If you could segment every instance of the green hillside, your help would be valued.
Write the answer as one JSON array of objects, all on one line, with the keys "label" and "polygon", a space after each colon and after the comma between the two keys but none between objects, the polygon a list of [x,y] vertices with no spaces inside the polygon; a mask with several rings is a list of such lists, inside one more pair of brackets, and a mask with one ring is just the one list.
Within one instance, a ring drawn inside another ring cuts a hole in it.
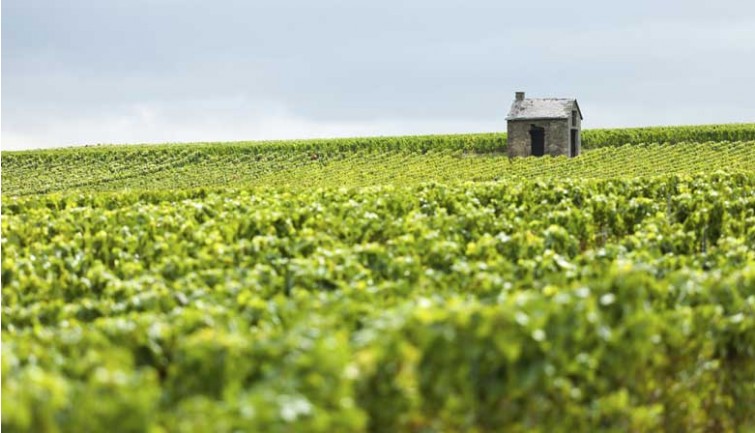
[{"label": "green hillside", "polygon": [[625,176],[707,172],[718,168],[752,170],[755,163],[755,124],[687,127],[589,130],[584,132],[585,155],[580,159],[553,158],[509,161],[505,153],[505,134],[484,134],[263,142],[117,146],[104,146],[41,151],[3,153],[3,194],[10,195],[77,190],[92,191],[114,191],[126,189],[177,189],[196,187],[245,187],[276,186],[297,187],[364,186],[388,184],[416,184],[424,182],[483,181],[536,176],[608,178]]},{"label": "green hillside", "polygon": [[2,429],[13,432],[396,432],[755,431],[755,124],[584,131],[585,152],[577,158],[506,158],[504,135],[490,134],[247,143],[114,146],[2,153]]}]

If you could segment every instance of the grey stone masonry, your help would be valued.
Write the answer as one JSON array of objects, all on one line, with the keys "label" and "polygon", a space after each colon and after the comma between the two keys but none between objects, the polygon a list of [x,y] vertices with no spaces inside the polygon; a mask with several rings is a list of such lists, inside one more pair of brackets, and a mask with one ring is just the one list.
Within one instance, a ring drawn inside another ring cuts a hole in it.
[{"label": "grey stone masonry", "polygon": [[544,155],[576,157],[581,153],[581,127],[582,115],[576,99],[550,98],[525,98],[524,92],[517,92],[507,119],[508,144],[507,148],[509,157],[522,157],[531,156],[540,152]]}]

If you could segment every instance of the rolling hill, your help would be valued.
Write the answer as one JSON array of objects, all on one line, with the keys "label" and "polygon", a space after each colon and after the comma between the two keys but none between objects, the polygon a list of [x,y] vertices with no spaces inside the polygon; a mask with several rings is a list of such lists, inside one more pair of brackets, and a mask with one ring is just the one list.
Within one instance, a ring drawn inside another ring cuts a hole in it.
[{"label": "rolling hill", "polygon": [[755,425],[755,216],[755,124],[584,131],[584,154],[576,158],[506,158],[504,135],[486,134],[265,142],[108,146],[2,153],[2,428],[12,432],[123,431],[145,432],[246,431],[370,432],[511,431],[750,431]]}]

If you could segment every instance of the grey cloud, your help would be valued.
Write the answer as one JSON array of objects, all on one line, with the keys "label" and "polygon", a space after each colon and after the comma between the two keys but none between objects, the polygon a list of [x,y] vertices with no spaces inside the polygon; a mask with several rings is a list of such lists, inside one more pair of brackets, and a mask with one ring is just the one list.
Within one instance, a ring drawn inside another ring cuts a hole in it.
[{"label": "grey cloud", "polygon": [[[438,0],[362,2],[350,1],[290,1],[66,0],[7,0],[2,3],[3,148],[139,139],[143,141],[171,140],[163,131],[190,131],[202,140],[213,134],[243,138],[279,138],[336,132],[336,126],[353,133],[434,132],[426,128],[502,129],[513,90],[523,89],[532,94],[579,97],[589,127],[755,120],[754,91],[749,74],[755,64],[755,3],[740,1],[598,2],[519,2]],[[142,133],[123,132],[125,123]],[[185,132],[174,139],[193,140]]]}]

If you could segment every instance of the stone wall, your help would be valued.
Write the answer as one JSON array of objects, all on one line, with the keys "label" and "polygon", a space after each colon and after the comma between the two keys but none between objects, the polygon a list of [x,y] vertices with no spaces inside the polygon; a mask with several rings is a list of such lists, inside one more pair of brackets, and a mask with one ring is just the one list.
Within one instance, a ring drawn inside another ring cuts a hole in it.
[{"label": "stone wall", "polygon": [[[509,120],[507,123],[508,142],[507,149],[509,157],[525,157],[531,155],[531,143],[529,131],[533,125],[544,128],[545,140],[545,154],[555,156],[562,155],[569,156],[570,134],[570,129],[571,119],[525,119],[521,120]],[[576,120],[579,122],[579,115]]]},{"label": "stone wall", "polygon": [[[572,125],[571,118],[569,121],[570,129],[577,129],[577,155],[570,155],[572,156],[576,156],[582,153],[581,142],[581,121],[582,121],[576,106],[573,106],[573,110],[577,111],[576,120],[576,126]],[[570,135],[569,138],[570,141]]]}]

